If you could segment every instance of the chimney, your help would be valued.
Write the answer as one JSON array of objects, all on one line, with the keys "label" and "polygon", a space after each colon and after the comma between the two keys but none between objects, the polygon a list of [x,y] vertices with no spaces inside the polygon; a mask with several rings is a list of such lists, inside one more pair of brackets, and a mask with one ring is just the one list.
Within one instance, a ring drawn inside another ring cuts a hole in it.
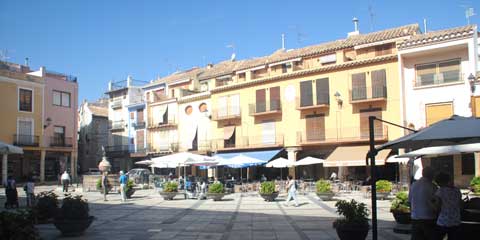
[{"label": "chimney", "polygon": [[25,59],[25,64],[24,65],[28,67],[29,65],[29,59],[27,56]]},{"label": "chimney", "polygon": [[354,24],[354,30],[353,32],[349,32],[348,35],[348,37],[357,35],[361,34],[359,32],[358,23],[359,21],[355,16],[352,20]]},{"label": "chimney", "polygon": [[108,84],[108,90],[111,91],[112,91],[112,84],[113,86],[111,79]]},{"label": "chimney", "polygon": [[132,78],[129,74],[127,77],[127,87],[131,87],[132,83]]},{"label": "chimney", "polygon": [[213,63],[208,63],[207,65],[207,69],[211,69],[213,67]]},{"label": "chimney", "polygon": [[280,35],[282,36],[282,50],[285,50],[285,34]]}]

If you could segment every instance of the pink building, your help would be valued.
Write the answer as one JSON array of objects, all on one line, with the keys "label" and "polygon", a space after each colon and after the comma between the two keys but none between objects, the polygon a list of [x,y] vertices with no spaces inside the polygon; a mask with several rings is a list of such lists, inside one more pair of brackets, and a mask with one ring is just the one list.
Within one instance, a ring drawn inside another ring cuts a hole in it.
[{"label": "pink building", "polygon": [[76,77],[69,76],[64,74],[46,71],[44,73],[45,80],[43,120],[44,118],[44,132],[43,137],[44,149],[41,153],[40,175],[46,180],[58,180],[58,176],[62,174],[67,169],[72,177],[76,177],[77,173],[77,135],[78,123],[77,119],[78,101],[78,86]]}]

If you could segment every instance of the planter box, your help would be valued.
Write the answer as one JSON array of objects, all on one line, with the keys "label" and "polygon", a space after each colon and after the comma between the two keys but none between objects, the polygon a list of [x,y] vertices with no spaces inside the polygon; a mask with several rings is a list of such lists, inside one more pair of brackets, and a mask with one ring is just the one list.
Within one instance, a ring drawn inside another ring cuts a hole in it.
[{"label": "planter box", "polygon": [[402,212],[397,212],[393,211],[392,214],[396,222],[400,224],[410,224],[411,222],[411,214],[410,212],[406,213]]},{"label": "planter box", "polygon": [[129,200],[135,192],[135,189],[132,188],[126,191],[126,196]]},{"label": "planter box", "polygon": [[369,230],[369,226],[361,227],[355,226],[357,227],[341,226],[337,226],[336,229],[337,234],[340,240],[365,240],[368,234]]},{"label": "planter box", "polygon": [[160,192],[160,194],[164,199],[165,200],[173,200],[173,198],[179,193],[177,192]]},{"label": "planter box", "polygon": [[385,200],[390,194],[390,192],[377,192],[376,194],[376,198],[378,199]]},{"label": "planter box", "polygon": [[324,192],[320,193],[318,192],[316,193],[319,198],[323,201],[331,201],[333,198],[335,194],[336,193],[330,192]]},{"label": "planter box", "polygon": [[212,199],[214,200],[212,201],[219,201],[227,194],[223,193],[207,193],[207,198]]},{"label": "planter box", "polygon": [[270,202],[275,200],[275,198],[277,198],[279,194],[279,192],[275,192],[271,194],[261,194],[260,192],[261,197],[266,201]]},{"label": "planter box", "polygon": [[55,219],[54,222],[55,227],[61,232],[63,236],[78,236],[83,235],[84,231],[90,226],[94,219],[94,218],[95,217],[91,216],[89,218],[85,219],[78,220],[64,219]]}]

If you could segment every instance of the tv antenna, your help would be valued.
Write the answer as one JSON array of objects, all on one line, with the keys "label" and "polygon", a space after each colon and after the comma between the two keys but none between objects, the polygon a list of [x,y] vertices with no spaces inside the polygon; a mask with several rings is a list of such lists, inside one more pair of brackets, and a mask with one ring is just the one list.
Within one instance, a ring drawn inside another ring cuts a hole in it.
[{"label": "tv antenna", "polygon": [[9,58],[10,60],[9,54],[9,50],[7,49],[3,49],[1,50],[0,51],[0,61],[8,61]]},{"label": "tv antenna", "polygon": [[466,9],[465,14],[467,20],[467,24],[470,25],[470,17],[477,15],[474,13],[474,9],[471,7],[470,7]]},{"label": "tv antenna", "polygon": [[374,18],[375,14],[374,13],[372,4],[370,4],[368,5],[368,9],[370,20],[370,31],[373,31],[374,27]]},{"label": "tv antenna", "polygon": [[233,61],[235,60],[236,56],[236,51],[235,44],[233,43],[226,45],[226,48],[231,48],[232,50],[232,52],[230,60]]}]

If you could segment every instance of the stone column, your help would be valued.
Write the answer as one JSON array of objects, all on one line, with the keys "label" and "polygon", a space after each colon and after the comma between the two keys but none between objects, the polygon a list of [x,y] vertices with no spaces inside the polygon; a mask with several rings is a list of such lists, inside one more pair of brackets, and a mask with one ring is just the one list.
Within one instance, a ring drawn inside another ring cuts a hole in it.
[{"label": "stone column", "polygon": [[480,153],[478,152],[476,153],[474,153],[475,163],[475,176],[480,177]]},{"label": "stone column", "polygon": [[2,161],[2,184],[4,184],[6,182],[8,173],[8,156],[7,154],[3,154]]},{"label": "stone column", "polygon": [[[298,147],[288,147],[286,148],[288,159],[289,160],[295,162],[297,161],[297,153],[302,149]],[[289,170],[289,175],[296,179],[296,174],[295,167],[290,167]]]},{"label": "stone column", "polygon": [[72,181],[75,181],[76,179],[76,174],[77,176],[76,169],[77,171],[76,162],[76,155],[74,151],[73,150],[70,154],[70,162],[71,168],[70,166],[71,172],[71,174],[70,172],[72,179]]},{"label": "stone column", "polygon": [[45,150],[41,150],[40,165],[40,182],[44,182],[45,180],[45,160],[46,152]]}]

